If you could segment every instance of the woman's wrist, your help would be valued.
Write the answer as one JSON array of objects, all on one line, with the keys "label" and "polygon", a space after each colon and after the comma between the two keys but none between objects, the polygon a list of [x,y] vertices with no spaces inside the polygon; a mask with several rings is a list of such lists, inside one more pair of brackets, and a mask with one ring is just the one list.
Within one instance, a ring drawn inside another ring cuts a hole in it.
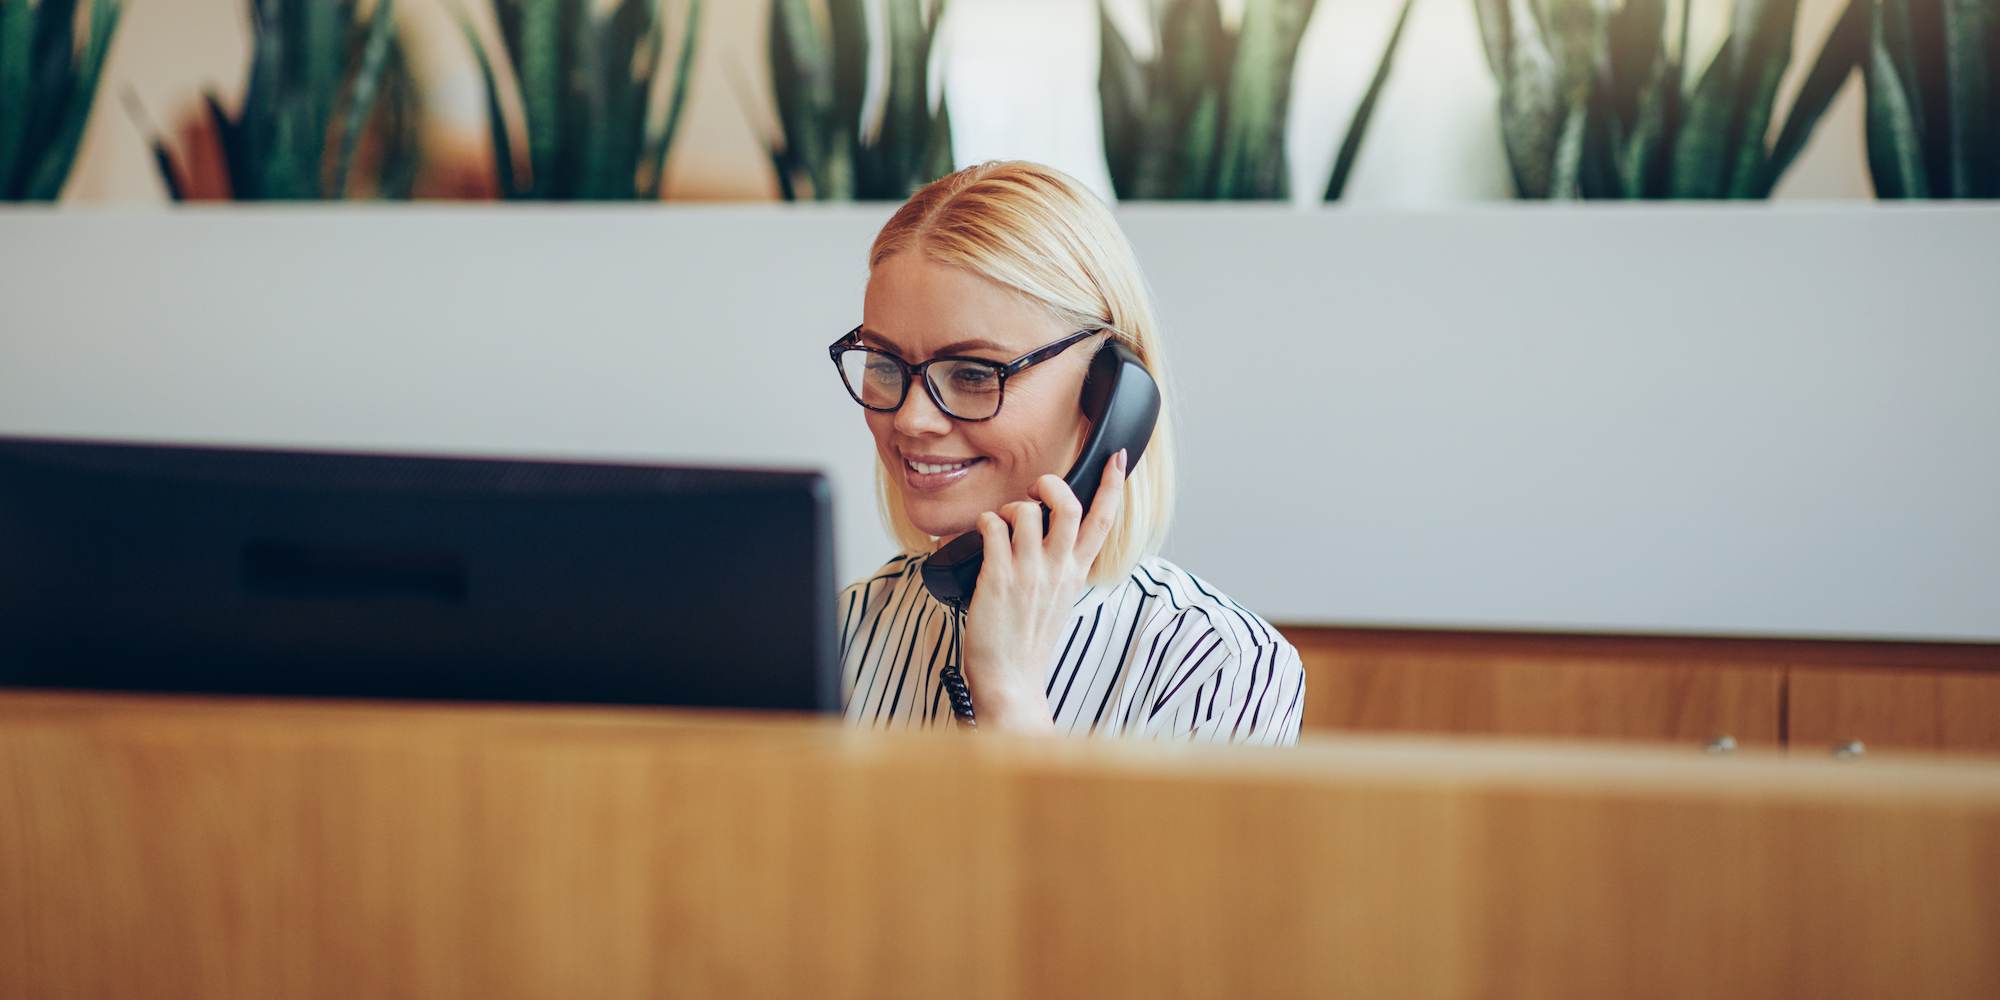
[{"label": "woman's wrist", "polygon": [[1045,695],[1040,690],[1014,690],[997,686],[986,690],[976,689],[972,691],[976,723],[979,728],[1008,732],[1053,734],[1055,730],[1052,713]]}]

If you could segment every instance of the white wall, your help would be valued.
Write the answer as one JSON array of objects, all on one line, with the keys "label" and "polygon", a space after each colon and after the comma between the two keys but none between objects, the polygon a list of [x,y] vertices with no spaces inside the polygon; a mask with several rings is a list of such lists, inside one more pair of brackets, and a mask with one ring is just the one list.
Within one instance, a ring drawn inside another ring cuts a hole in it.
[{"label": "white wall", "polygon": [[[1276,621],[2000,640],[2000,307],[1990,265],[2000,207],[1606,208],[1497,206],[1443,213],[1144,205],[1119,210],[1159,296],[1180,392],[1185,477],[1170,555]],[[423,206],[0,213],[0,432],[472,453],[601,457],[825,467],[834,479],[842,577],[862,574],[891,551],[873,510],[870,441],[822,350],[859,315],[866,244],[891,208],[747,206],[662,209]]]}]

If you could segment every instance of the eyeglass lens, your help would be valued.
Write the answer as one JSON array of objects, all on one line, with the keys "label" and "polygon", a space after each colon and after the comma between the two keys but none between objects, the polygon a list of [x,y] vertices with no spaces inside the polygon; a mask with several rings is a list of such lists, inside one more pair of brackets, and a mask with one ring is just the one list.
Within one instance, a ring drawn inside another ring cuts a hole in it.
[{"label": "eyeglass lens", "polygon": [[[1000,404],[1002,379],[996,366],[975,361],[941,360],[927,366],[927,376],[946,413],[964,419],[985,419],[997,413]],[[841,355],[841,371],[851,391],[864,406],[879,410],[891,410],[904,400],[906,375],[904,368],[888,355],[870,350],[850,350]]]}]

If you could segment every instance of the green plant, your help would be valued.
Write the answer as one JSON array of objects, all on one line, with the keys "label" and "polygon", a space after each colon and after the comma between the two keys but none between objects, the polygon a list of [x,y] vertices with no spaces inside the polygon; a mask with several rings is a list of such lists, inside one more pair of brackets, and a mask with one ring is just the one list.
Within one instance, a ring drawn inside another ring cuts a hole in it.
[{"label": "green plant", "polygon": [[67,179],[95,98],[102,69],[122,8],[116,0],[93,0],[89,9],[89,31],[79,53],[74,39],[76,0],[0,0],[0,200],[54,201]]},{"label": "green plant", "polygon": [[[1277,199],[1288,197],[1289,172],[1284,135],[1297,50],[1316,0],[1246,0],[1237,30],[1225,26],[1217,0],[1169,0],[1148,2],[1155,51],[1150,59],[1138,58],[1099,0],[1101,51],[1099,87],[1107,165],[1119,199]],[[1397,47],[1411,7],[1406,0],[1372,79],[1355,113],[1325,192],[1330,201],[1341,193]]]},{"label": "green plant", "polygon": [[[1667,0],[1627,0],[1610,10],[1591,0],[1476,0],[1488,62],[1499,80],[1502,133],[1518,194],[1525,198],[1765,198],[1802,147],[1836,89],[1810,73],[1776,141],[1767,143],[1780,78],[1791,60],[1797,0],[1734,0],[1729,34],[1691,89],[1688,85],[1686,61],[1689,0],[1679,4],[1679,17],[1670,23]],[[1828,47],[1842,44],[1838,27]]]},{"label": "green plant", "polygon": [[825,0],[824,24],[811,0],[772,0],[768,55],[782,138],[766,142],[783,199],[796,200],[802,180],[817,200],[899,200],[953,168],[948,102],[942,94],[935,112],[928,105],[930,59],[947,0],[933,0],[926,17],[923,0],[887,0],[889,75],[880,126],[871,134],[864,130],[863,115],[870,45],[864,0]]},{"label": "green plant", "polygon": [[[407,198],[419,164],[416,97],[393,26],[394,0],[378,0],[364,17],[358,0],[255,0],[250,4],[251,44],[249,76],[238,112],[232,117],[212,90],[203,94],[206,122],[220,148],[229,197],[238,200],[297,200],[347,197],[364,137],[376,144],[375,194]],[[161,177],[175,200],[221,193],[205,190],[189,152],[176,156],[163,139],[154,139],[154,153]]]},{"label": "green plant", "polygon": [[1858,67],[1864,78],[1869,166],[1879,198],[2000,198],[2000,41],[2000,0],[1850,0],[1812,72],[1812,79],[1830,94]]},{"label": "green plant", "polygon": [[1337,201],[1342,194],[1383,86],[1389,74],[1393,59],[1415,0],[1405,0],[1377,67],[1350,121],[1347,132],[1338,151],[1324,196],[1325,201]]},{"label": "green plant", "polygon": [[667,19],[658,0],[621,0],[607,11],[596,11],[591,0],[494,0],[505,48],[514,71],[515,93],[522,109],[528,172],[527,184],[522,185],[491,59],[468,23],[461,23],[477,58],[485,87],[498,186],[503,197],[560,200],[655,200],[660,197],[667,159],[685,108],[697,42],[701,0],[689,0],[665,96],[655,94],[667,47]]}]

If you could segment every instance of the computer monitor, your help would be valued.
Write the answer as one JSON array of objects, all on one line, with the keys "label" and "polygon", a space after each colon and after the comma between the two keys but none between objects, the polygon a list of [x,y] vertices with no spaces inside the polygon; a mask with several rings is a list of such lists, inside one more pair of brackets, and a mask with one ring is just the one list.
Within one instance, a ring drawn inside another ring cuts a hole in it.
[{"label": "computer monitor", "polygon": [[837,708],[829,488],[821,473],[0,437],[0,686],[283,695],[670,705],[832,712]]}]

